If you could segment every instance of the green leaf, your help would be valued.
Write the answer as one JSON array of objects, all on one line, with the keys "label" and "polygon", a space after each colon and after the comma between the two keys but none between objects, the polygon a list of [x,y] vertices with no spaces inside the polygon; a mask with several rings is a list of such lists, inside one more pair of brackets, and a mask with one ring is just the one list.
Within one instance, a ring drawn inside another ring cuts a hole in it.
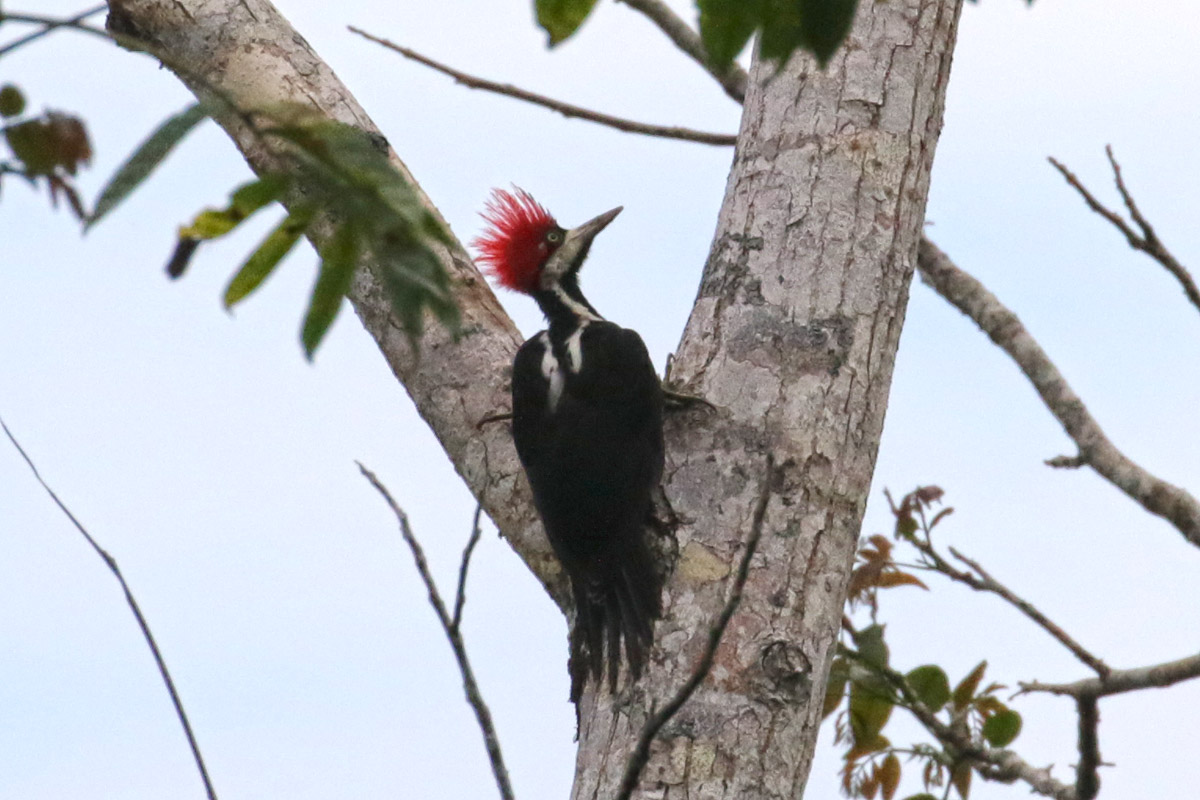
[{"label": "green leaf", "polygon": [[196,104],[169,118],[143,142],[133,154],[115,173],[101,192],[95,207],[85,227],[90,228],[126,198],[136,187],[142,183],[165,158],[180,140],[202,120],[208,116],[208,112],[202,104]]},{"label": "green leaf", "polygon": [[[811,0],[766,0],[762,14],[762,30],[759,47],[761,58],[776,60],[781,64],[785,63],[797,47],[803,44],[805,37],[805,24],[808,13],[807,6],[812,4]],[[828,0],[816,0],[819,4]]]},{"label": "green leaf", "polygon": [[749,0],[697,0],[700,33],[706,52],[716,65],[723,68],[728,66],[742,51],[760,23],[760,2]]},{"label": "green leaf", "polygon": [[267,175],[243,185],[234,191],[231,197],[230,208],[247,217],[280,197],[290,184],[290,177],[276,173]]},{"label": "green leaf", "polygon": [[918,794],[911,795],[903,800],[939,800],[935,796],[929,793],[920,793]]},{"label": "green leaf", "polygon": [[206,209],[198,214],[189,226],[180,228],[178,235],[181,239],[186,238],[202,240],[217,238],[234,229],[245,217],[229,210]]},{"label": "green leaf", "polygon": [[11,84],[6,84],[0,90],[0,116],[6,117],[12,117],[20,115],[24,111],[26,104],[25,99],[21,91],[15,86]]},{"label": "green leaf", "polygon": [[943,669],[936,665],[926,665],[914,669],[906,675],[906,681],[918,699],[931,711],[935,713],[939,712],[950,699],[951,693],[947,676]]},{"label": "green leaf", "polygon": [[591,12],[597,0],[536,0],[537,23],[547,32],[550,47],[556,46],[574,34]]},{"label": "green leaf", "polygon": [[987,661],[983,660],[953,689],[953,700],[955,709],[962,712],[971,702],[986,670]]},{"label": "green leaf", "polygon": [[21,162],[26,174],[31,176],[49,174],[53,172],[58,163],[57,148],[49,127],[46,123],[39,119],[33,119],[25,122],[7,127],[4,132],[6,140],[14,154]]},{"label": "green leaf", "polygon": [[884,638],[884,628],[880,625],[872,625],[856,633],[853,638],[856,647],[860,655],[868,664],[880,668],[887,667],[889,659],[889,651]]},{"label": "green leaf", "polygon": [[[804,48],[813,54],[823,68],[845,40],[851,28],[859,0],[800,0],[800,42]],[[764,33],[764,56],[766,47],[766,37]]]},{"label": "green leaf", "polygon": [[849,678],[849,667],[845,660],[839,657],[834,659],[830,669],[826,687],[826,693],[823,705],[822,718],[826,718],[837,709],[845,695],[847,682]]},{"label": "green leaf", "polygon": [[1016,739],[1022,729],[1022,719],[1019,713],[1006,709],[995,714],[986,720],[982,727],[982,733],[984,737],[992,746],[1001,748],[1007,746]]},{"label": "green leaf", "polygon": [[311,360],[315,351],[337,315],[354,273],[362,246],[361,228],[352,221],[347,221],[338,227],[320,249],[321,263],[320,269],[303,325],[301,338],[307,358]]},{"label": "green leaf", "polygon": [[888,688],[885,682],[875,676],[865,676],[851,683],[849,705],[849,719],[855,744],[860,746],[873,741],[878,737],[891,715],[894,705]]},{"label": "green leaf", "polygon": [[312,218],[312,209],[304,208],[291,213],[268,235],[253,254],[249,257],[230,282],[225,292],[223,300],[225,308],[229,309],[256,290],[274,270],[279,263],[293,248]]}]

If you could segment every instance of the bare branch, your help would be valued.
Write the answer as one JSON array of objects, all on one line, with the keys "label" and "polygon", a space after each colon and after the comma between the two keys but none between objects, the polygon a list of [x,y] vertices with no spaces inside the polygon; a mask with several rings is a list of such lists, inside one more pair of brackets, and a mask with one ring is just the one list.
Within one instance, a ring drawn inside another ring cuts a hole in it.
[{"label": "bare branch", "polygon": [[1100,764],[1098,740],[1098,732],[1099,716],[1095,697],[1087,697],[1078,699],[1077,706],[1079,731],[1078,736],[1079,761],[1076,768],[1076,795],[1079,800],[1094,800],[1099,790],[1098,768]]},{"label": "bare branch", "polygon": [[452,626],[456,631],[460,626],[465,599],[465,587],[469,564],[473,551],[481,536],[481,528],[480,524],[482,511],[482,503],[478,503],[474,515],[471,534],[463,552],[460,567],[456,593],[456,597],[452,621]]},{"label": "bare branch", "polygon": [[924,281],[971,319],[1013,359],[1032,383],[1046,405],[1079,449],[1079,459],[1152,513],[1167,519],[1195,546],[1200,547],[1200,503],[1186,491],[1151,474],[1128,458],[1112,444],[1056,367],[1014,314],[972,276],[955,266],[945,254],[924,237],[919,245],[918,268]]},{"label": "bare branch", "polygon": [[1086,679],[1071,683],[1061,684],[1044,683],[1036,681],[1019,683],[1022,692],[1041,692],[1078,698],[1091,697],[1095,698],[1149,688],[1163,688],[1187,680],[1200,677],[1200,653],[1173,661],[1139,668],[1123,670],[1112,669],[1107,676]]},{"label": "bare branch", "polygon": [[598,112],[541,95],[507,84],[502,84],[467,74],[424,56],[410,49],[373,35],[353,26],[349,26],[349,30],[369,40],[379,44],[410,59],[451,77],[457,82],[475,89],[479,89],[511,97],[556,111],[567,117],[573,117],[608,126],[626,132],[720,146],[731,146],[737,143],[735,135],[704,132],[676,126],[662,126],[638,122]]},{"label": "bare branch", "polygon": [[177,717],[183,729],[209,800],[216,800],[216,792],[208,773],[197,741],[179,695],[157,643],[141,610],[115,559],[101,547],[41,476],[35,465],[1,418],[0,427],[29,467],[35,478],[96,553],[104,561],[119,583],[129,606],[150,649],[172,702]]},{"label": "bare branch", "polygon": [[1189,272],[1173,255],[1158,238],[1152,226],[1140,211],[1123,180],[1120,166],[1114,157],[1111,144],[1105,150],[1113,171],[1117,188],[1131,217],[1142,233],[1136,232],[1120,215],[1101,204],[1069,169],[1052,157],[1048,159],[1066,180],[1082,197],[1090,209],[1108,221],[1123,234],[1132,248],[1144,252],[1163,266],[1180,282],[1187,297],[1194,307],[1200,310],[1200,290]]},{"label": "bare branch", "polygon": [[64,28],[91,34],[107,40],[112,40],[111,36],[103,30],[86,24],[82,20],[105,9],[106,5],[82,12],[74,17],[61,19],[47,16],[4,12],[0,12],[0,21],[10,21],[41,25],[42,29],[12,42],[0,49],[0,57],[8,52],[35,40],[59,28]]},{"label": "bare branch", "polygon": [[660,730],[682,707],[708,675],[727,625],[738,607],[749,572],[749,566],[760,539],[767,506],[776,475],[773,456],[769,453],[761,490],[754,511],[742,558],[732,582],[727,600],[719,616],[709,631],[707,644],[699,662],[688,679],[665,705],[646,720],[633,751],[629,757],[616,800],[629,800],[649,759],[650,746]]},{"label": "bare branch", "polygon": [[954,548],[949,547],[951,554],[974,571],[976,575],[953,570],[949,572],[939,568],[938,571],[979,591],[985,591],[998,595],[1019,610],[1057,640],[1082,662],[1101,676],[1110,675],[1111,669],[1102,660],[1093,655],[1031,603],[1021,598],[995,579],[977,562],[965,556]]},{"label": "bare branch", "polygon": [[[43,26],[41,30],[35,31],[0,47],[0,58],[18,48],[37,40],[61,27],[74,27],[87,18],[107,9],[108,4],[104,3],[81,12],[69,18],[58,20],[47,20],[41,23]],[[22,19],[14,15],[10,15],[0,12],[0,22],[9,19],[16,21],[30,21],[27,19]]]},{"label": "bare branch", "polygon": [[735,61],[725,68],[718,67],[707,54],[699,34],[661,0],[618,0],[646,16],[682,51],[698,63],[721,85],[728,96],[739,103],[743,103],[748,79],[747,72]]},{"label": "bare branch", "polygon": [[[475,713],[484,738],[485,745],[499,792],[503,800],[513,800],[513,794],[507,771],[502,756],[499,742],[490,713],[475,680],[460,632],[448,613],[428,567],[423,550],[411,530],[407,516],[375,474],[360,462],[356,462],[362,474],[383,497],[399,522],[401,533],[413,556],[417,570],[429,594],[430,603],[433,607],[452,648],[462,676],[467,699]],[[465,568],[460,574],[460,582],[465,575]]]}]

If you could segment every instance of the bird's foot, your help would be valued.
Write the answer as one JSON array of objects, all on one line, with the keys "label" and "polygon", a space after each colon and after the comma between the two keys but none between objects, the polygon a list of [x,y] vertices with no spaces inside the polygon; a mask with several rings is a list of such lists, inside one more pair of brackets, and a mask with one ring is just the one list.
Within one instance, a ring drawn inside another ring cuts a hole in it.
[{"label": "bird's foot", "polygon": [[476,429],[481,430],[485,425],[496,422],[511,420],[514,415],[510,412],[499,412],[486,415],[479,420],[476,424]]},{"label": "bird's foot", "polygon": [[701,397],[680,392],[664,387],[663,392],[666,410],[671,411],[686,410],[698,406],[702,406],[713,412],[717,411],[717,407],[710,402]]}]

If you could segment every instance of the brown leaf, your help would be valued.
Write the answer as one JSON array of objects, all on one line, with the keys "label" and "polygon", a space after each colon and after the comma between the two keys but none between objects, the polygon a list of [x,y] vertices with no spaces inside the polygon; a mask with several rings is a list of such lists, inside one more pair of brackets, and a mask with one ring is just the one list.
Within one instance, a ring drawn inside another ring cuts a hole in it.
[{"label": "brown leaf", "polygon": [[908,573],[893,570],[884,572],[875,580],[874,585],[880,588],[891,588],[906,585],[913,585],[928,590],[928,587],[920,580],[916,577]]},{"label": "brown leaf", "polygon": [[960,796],[964,800],[968,797],[971,783],[972,771],[970,764],[966,762],[960,762],[953,767],[951,777],[951,783],[957,791]]},{"label": "brown leaf", "polygon": [[925,486],[923,487],[918,487],[913,493],[918,502],[927,507],[941,499],[945,492],[940,487],[934,486]]},{"label": "brown leaf", "polygon": [[901,765],[895,753],[890,753],[884,760],[877,773],[882,791],[883,800],[892,800],[897,790],[901,776]]},{"label": "brown leaf", "polygon": [[974,698],[977,689],[986,669],[987,661],[983,660],[954,688],[952,695],[955,709],[961,711],[969,705]]}]

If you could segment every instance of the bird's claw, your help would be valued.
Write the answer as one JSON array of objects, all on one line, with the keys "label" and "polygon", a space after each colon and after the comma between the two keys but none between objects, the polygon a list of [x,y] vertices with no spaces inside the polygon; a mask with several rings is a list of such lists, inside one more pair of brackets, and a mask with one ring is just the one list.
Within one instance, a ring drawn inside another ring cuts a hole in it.
[{"label": "bird's claw", "polygon": [[714,404],[701,397],[680,392],[664,387],[663,392],[666,408],[671,411],[684,410],[697,406],[704,406],[710,411],[714,412],[718,410]]},{"label": "bird's claw", "polygon": [[485,425],[496,422],[510,420],[514,417],[511,412],[499,412],[486,415],[479,419],[475,426],[477,430],[481,430]]}]

